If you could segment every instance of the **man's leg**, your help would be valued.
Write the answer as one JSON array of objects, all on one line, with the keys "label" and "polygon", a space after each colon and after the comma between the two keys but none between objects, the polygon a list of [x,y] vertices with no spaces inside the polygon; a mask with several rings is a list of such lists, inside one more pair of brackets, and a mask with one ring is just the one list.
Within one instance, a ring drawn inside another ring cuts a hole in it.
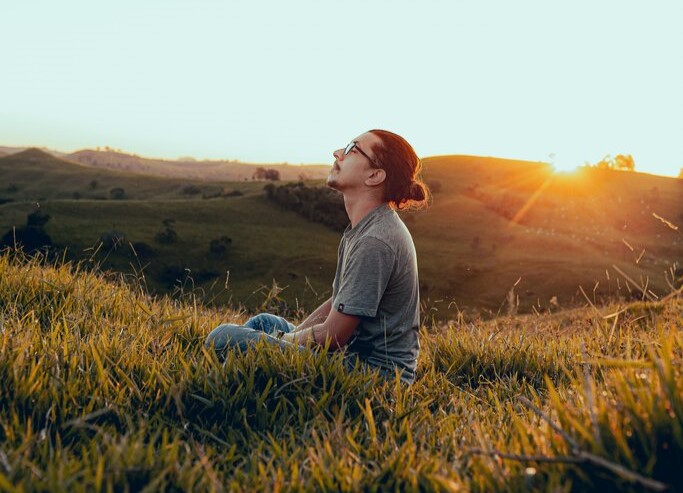
[{"label": "man's leg", "polygon": [[261,331],[276,337],[279,331],[286,333],[291,332],[296,328],[292,323],[286,321],[284,318],[266,313],[261,313],[249,319],[244,325],[244,326],[252,329]]},{"label": "man's leg", "polygon": [[286,332],[294,330],[295,326],[284,319],[270,314],[260,314],[250,319],[244,326],[233,324],[223,324],[218,326],[208,335],[204,345],[208,349],[213,346],[219,358],[223,359],[225,352],[230,348],[234,348],[242,352],[246,351],[249,346],[263,340],[270,344],[276,344],[282,349],[290,347],[303,348],[281,340],[276,337],[279,330]]}]

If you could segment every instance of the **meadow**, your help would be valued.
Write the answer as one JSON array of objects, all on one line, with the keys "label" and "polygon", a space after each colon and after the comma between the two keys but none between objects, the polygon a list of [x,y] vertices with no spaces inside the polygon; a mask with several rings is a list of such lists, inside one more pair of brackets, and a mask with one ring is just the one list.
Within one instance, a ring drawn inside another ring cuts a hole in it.
[{"label": "meadow", "polygon": [[300,353],[259,346],[244,354],[230,353],[224,365],[202,343],[212,327],[227,319],[244,320],[248,314],[202,305],[191,289],[174,296],[149,297],[142,286],[119,275],[7,252],[0,255],[0,491],[664,491],[683,491],[683,306],[680,289],[655,302],[631,302],[608,306],[589,306],[552,314],[506,316],[487,321],[458,318],[445,324],[427,320],[421,328],[421,352],[416,383],[409,387],[367,371],[345,371],[338,354],[324,351]]},{"label": "meadow", "polygon": [[[415,239],[425,311],[442,321],[464,314],[470,319],[493,318],[509,311],[539,314],[583,305],[587,296],[596,304],[616,300],[655,300],[674,289],[683,273],[683,235],[671,226],[683,222],[683,180],[633,173],[584,169],[572,175],[556,175],[543,163],[465,156],[437,156],[424,159],[424,176],[434,193],[431,207],[425,211],[404,213],[403,217]],[[37,211],[51,217],[44,228],[57,250],[67,249],[67,259],[92,263],[133,277],[152,294],[173,294],[193,286],[198,300],[207,305],[244,307],[252,311],[264,308],[264,295],[270,292],[271,308],[287,314],[299,314],[314,307],[330,295],[340,233],[304,218],[267,199],[263,181],[226,182],[194,179],[195,170],[189,166],[186,177],[163,177],[68,162],[35,149],[0,158],[0,234],[25,225],[28,215]],[[227,237],[225,251],[211,250],[211,243]],[[173,230],[172,243],[158,240],[169,228]],[[322,181],[307,181],[308,186],[322,186]]]}]

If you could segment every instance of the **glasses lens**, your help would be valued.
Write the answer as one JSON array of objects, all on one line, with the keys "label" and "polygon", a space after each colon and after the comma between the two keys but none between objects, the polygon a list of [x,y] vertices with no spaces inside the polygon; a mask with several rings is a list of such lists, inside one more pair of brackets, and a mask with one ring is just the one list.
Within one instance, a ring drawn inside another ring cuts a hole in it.
[{"label": "glasses lens", "polygon": [[347,156],[356,145],[356,143],[354,142],[350,142],[346,147],[344,151],[344,155]]}]

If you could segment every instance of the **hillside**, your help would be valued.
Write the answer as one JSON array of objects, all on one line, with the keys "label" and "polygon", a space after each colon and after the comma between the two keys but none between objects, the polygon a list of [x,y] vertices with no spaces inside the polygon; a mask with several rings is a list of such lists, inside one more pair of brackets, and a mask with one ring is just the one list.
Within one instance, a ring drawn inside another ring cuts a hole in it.
[{"label": "hillside", "polygon": [[422,326],[417,380],[410,388],[363,370],[346,371],[338,354],[322,351],[284,351],[264,344],[245,354],[229,353],[224,364],[202,345],[207,334],[222,321],[244,322],[245,314],[209,309],[192,297],[177,299],[144,296],[140,285],[124,285],[111,275],[87,272],[74,265],[51,266],[37,261],[0,255],[0,488],[4,491],[382,491],[487,492],[570,491],[593,492],[683,491],[680,465],[683,460],[683,324],[681,299],[674,297],[660,303],[635,303],[549,315],[506,317],[495,321]]},{"label": "hillside", "polygon": [[115,151],[82,150],[65,156],[70,160],[98,168],[121,170],[132,173],[172,178],[179,178],[208,181],[240,181],[251,180],[254,172],[258,166],[277,170],[282,180],[298,180],[302,175],[307,179],[319,179],[324,178],[329,170],[329,165],[291,165],[280,163],[271,163],[255,164],[221,160],[183,161],[162,160],[146,158]]},{"label": "hillside", "polygon": [[5,155],[9,155],[18,153],[22,152],[31,148],[35,148],[53,156],[62,158],[68,154],[63,152],[45,147],[24,147],[0,146],[0,154]]},{"label": "hillside", "polygon": [[112,198],[111,191],[122,187],[126,199],[144,199],[151,198],[168,200],[185,199],[189,196],[219,195],[233,191],[236,186],[243,191],[262,189],[262,183],[234,183],[218,182],[208,183],[204,180],[194,180],[187,178],[167,178],[156,176],[143,176],[131,173],[124,170],[98,168],[55,157],[39,149],[34,148],[0,158],[0,174],[6,187],[0,188],[0,198],[17,202],[30,202],[38,200],[60,200],[77,199],[106,200]]},{"label": "hillside", "polygon": [[[505,313],[556,310],[586,303],[580,286],[593,303],[617,299],[655,299],[670,292],[680,274],[683,245],[681,233],[658,218],[683,225],[683,181],[635,173],[585,169],[574,175],[554,175],[545,164],[467,156],[443,156],[424,159],[426,179],[435,189],[432,206],[426,211],[402,214],[414,237],[418,253],[424,316],[445,319],[459,316],[463,311],[471,318]],[[339,233],[311,222],[265,199],[262,182],[213,182],[172,179],[88,167],[57,159],[35,150],[28,154],[0,157],[0,172],[7,186],[0,193],[0,234],[24,224],[37,203],[50,218],[45,228],[55,245],[68,248],[72,259],[88,258],[110,268],[138,276],[143,273],[149,290],[160,293],[193,289],[200,298],[217,303],[243,303],[252,310],[268,304],[286,312],[309,309],[329,295]],[[114,235],[124,240],[120,248],[95,248],[99,242]],[[160,242],[169,226],[176,236],[170,244]],[[136,257],[129,244],[136,244],[143,250],[142,258]],[[212,253],[210,243],[225,244]]]},{"label": "hillside", "polygon": [[552,308],[550,301],[554,296],[559,307],[584,302],[579,285],[597,301],[616,296],[643,297],[642,292],[613,268],[614,264],[642,287],[647,286],[648,296],[670,293],[665,274],[677,263],[679,270],[683,256],[683,235],[665,224],[658,216],[678,225],[683,224],[683,180],[643,174],[582,168],[576,174],[554,174],[546,164],[466,156],[444,156],[424,159],[426,181],[439,184],[431,208],[407,219],[419,250],[428,254],[419,266],[426,282],[423,294],[433,299],[444,298],[444,303],[454,302],[461,306],[473,306],[472,300],[493,310],[503,304],[508,310],[506,295],[515,284],[514,294],[523,310]]},{"label": "hillside", "polygon": [[[200,181],[240,181],[251,180],[255,170],[260,167],[277,170],[282,180],[317,179],[323,179],[329,171],[329,165],[292,165],[285,163],[246,163],[233,160],[195,160],[190,158],[183,160],[168,160],[148,158],[109,149],[101,150],[85,149],[71,153],[67,153],[45,148],[30,148],[39,150],[46,154],[65,160],[104,170],[122,171],[133,174]],[[30,149],[29,148],[0,146],[0,157],[19,154]]]}]

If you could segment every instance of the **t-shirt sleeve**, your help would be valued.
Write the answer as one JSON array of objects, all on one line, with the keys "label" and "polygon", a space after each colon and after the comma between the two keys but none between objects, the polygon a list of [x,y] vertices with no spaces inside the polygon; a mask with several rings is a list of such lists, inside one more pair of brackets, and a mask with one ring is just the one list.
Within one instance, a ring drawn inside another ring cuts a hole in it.
[{"label": "t-shirt sleeve", "polygon": [[370,317],[376,316],[379,304],[386,290],[393,268],[395,256],[387,244],[375,238],[367,237],[358,241],[349,252],[345,253],[345,263],[342,270],[340,282],[336,296],[333,302],[333,308],[342,313],[352,315]]}]

